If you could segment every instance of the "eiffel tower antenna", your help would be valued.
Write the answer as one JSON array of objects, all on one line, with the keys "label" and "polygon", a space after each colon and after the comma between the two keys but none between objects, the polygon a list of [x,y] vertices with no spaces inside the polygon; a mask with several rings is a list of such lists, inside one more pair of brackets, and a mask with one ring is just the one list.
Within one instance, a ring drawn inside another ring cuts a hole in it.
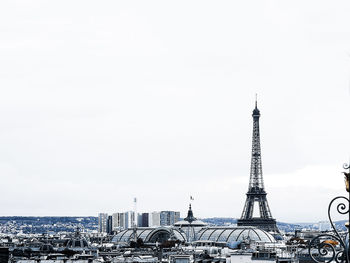
[{"label": "eiffel tower antenna", "polygon": [[[260,133],[259,124],[260,112],[257,106],[257,96],[256,94],[255,107],[252,114],[253,120],[252,152],[251,159],[250,177],[246,201],[244,207],[241,217],[236,224],[239,226],[252,226],[260,228],[264,230],[269,231],[279,232],[276,224],[276,220],[272,218],[272,215],[266,197],[267,193],[265,192],[264,185],[262,169],[261,153],[260,138]],[[260,217],[253,217],[254,205],[257,202],[259,210]]]},{"label": "eiffel tower antenna", "polygon": [[257,92],[255,95],[255,107],[257,110]]}]

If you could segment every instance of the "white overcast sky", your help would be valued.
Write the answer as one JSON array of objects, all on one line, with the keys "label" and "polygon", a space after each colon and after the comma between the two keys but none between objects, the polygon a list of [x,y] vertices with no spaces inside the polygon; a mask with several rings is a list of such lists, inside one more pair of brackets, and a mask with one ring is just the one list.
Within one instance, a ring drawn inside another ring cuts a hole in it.
[{"label": "white overcast sky", "polygon": [[249,178],[253,107],[256,92],[261,113],[262,156],[265,185],[272,214],[278,221],[291,222],[317,221],[326,219],[328,202],[335,196],[343,193],[342,164],[350,158],[349,122],[350,108],[349,80],[350,74],[350,1],[295,0],[201,1],[4,1],[0,2],[0,172],[1,184],[0,215],[95,215],[99,212],[131,211],[134,197],[138,197],[138,211],[179,210],[184,215],[187,210],[190,195],[194,196],[193,208],[196,217],[239,217],[243,208]]}]

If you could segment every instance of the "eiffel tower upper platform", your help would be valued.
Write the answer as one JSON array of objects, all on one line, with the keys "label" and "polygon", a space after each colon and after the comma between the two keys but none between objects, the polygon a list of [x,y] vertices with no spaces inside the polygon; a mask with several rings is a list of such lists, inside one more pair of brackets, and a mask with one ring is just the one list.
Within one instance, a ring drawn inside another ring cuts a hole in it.
[{"label": "eiffel tower upper platform", "polygon": [[[251,165],[250,174],[250,178],[246,201],[244,207],[241,217],[236,224],[239,226],[252,226],[257,227],[266,231],[280,232],[279,231],[276,225],[276,220],[272,217],[270,209],[266,197],[267,193],[265,192],[263,178],[261,156],[260,137],[259,124],[260,112],[257,106],[257,100],[255,103],[255,108],[252,115],[253,119],[253,129],[252,148]],[[253,217],[254,205],[256,203],[258,204],[260,217]]]}]

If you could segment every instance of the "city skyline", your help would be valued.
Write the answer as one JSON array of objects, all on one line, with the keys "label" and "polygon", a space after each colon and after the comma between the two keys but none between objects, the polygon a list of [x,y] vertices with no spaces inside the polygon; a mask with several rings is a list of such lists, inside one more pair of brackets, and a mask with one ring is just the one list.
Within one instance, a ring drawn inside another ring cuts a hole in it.
[{"label": "city skyline", "polygon": [[266,192],[274,218],[281,222],[315,222],[326,220],[328,202],[344,190],[342,164],[349,161],[349,125],[350,33],[350,4],[345,1],[330,3],[319,1],[266,1],[240,2],[180,1],[176,5],[165,1],[138,2],[134,4],[109,1],[97,4],[91,1],[59,2],[34,1],[30,3],[5,1],[0,4],[0,108],[0,173],[3,185],[0,216],[17,215],[96,216],[98,212],[133,211],[133,198],[138,197],[138,211],[174,210],[186,215],[190,196],[194,196],[193,209],[196,217],[240,217],[249,183],[252,127],[251,118],[256,92],[261,113],[260,125],[263,169]]}]

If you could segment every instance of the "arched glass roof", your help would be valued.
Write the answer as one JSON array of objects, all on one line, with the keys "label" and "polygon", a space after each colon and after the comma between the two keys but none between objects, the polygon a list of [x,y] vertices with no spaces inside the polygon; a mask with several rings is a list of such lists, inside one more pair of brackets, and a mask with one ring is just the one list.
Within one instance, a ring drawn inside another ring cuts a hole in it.
[{"label": "arched glass roof", "polygon": [[[161,233],[169,234],[169,238],[172,235],[177,239],[181,241],[186,241],[185,234],[175,228],[163,227],[154,228],[148,227],[150,228],[137,228],[136,232],[137,234],[137,239],[141,238],[144,242],[149,242],[157,238],[157,235]],[[113,237],[112,240],[113,243],[125,243],[129,242],[133,234],[133,229],[127,229],[120,232]]]},{"label": "arched glass roof", "polygon": [[[207,227],[200,230],[196,236],[196,241],[204,241],[225,242],[227,243],[246,240],[266,242],[276,242],[275,238],[272,235],[265,231],[254,227]],[[166,227],[149,227],[147,228],[137,228],[136,231],[137,235],[137,239],[141,238],[145,242],[153,242],[158,238],[169,238],[171,237],[181,241],[186,241],[186,235],[183,231],[178,228]],[[127,229],[120,232],[113,237],[112,242],[117,243],[125,243],[129,242],[133,234],[133,229]]]},{"label": "arched glass roof", "polygon": [[276,242],[275,238],[272,235],[265,231],[257,228],[251,227],[211,227],[209,228],[205,228],[201,230],[198,234],[197,241],[206,241],[208,240],[216,242],[228,242],[226,243],[237,241],[242,241],[248,239],[253,241],[272,242]]},{"label": "arched glass roof", "polygon": [[211,234],[216,230],[214,229],[206,229],[208,230],[203,232],[201,231],[200,230],[199,237],[201,237],[201,240],[210,240],[210,238]]}]

